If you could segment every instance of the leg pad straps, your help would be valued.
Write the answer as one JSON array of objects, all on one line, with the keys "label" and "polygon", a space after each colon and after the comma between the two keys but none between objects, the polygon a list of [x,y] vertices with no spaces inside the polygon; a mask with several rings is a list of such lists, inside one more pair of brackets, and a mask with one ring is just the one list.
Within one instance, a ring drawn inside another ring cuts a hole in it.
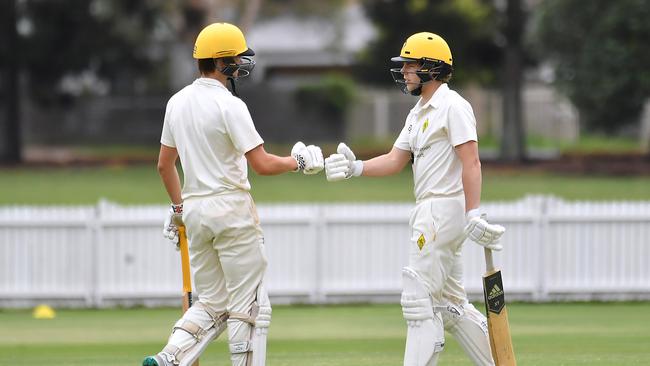
[{"label": "leg pad straps", "polygon": [[[193,321],[188,319],[180,319],[173,328],[172,333],[178,330],[185,332],[194,338],[195,344],[200,342],[209,331],[214,328],[219,329],[225,328],[225,324],[229,316],[227,312],[222,313],[218,313],[198,301],[193,307],[202,310],[210,316],[211,322],[206,325],[206,327],[202,327]],[[183,349],[172,344],[168,344],[164,347],[162,352],[166,354],[166,358],[171,359],[171,361],[174,365],[178,365],[188,352],[193,348]]]}]

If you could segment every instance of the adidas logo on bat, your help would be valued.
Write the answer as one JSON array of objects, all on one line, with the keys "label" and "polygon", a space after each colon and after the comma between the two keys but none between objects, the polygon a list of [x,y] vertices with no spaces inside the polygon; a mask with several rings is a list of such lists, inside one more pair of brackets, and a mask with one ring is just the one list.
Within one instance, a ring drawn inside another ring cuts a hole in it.
[{"label": "adidas logo on bat", "polygon": [[491,300],[495,298],[504,294],[503,290],[500,289],[498,285],[494,285],[494,287],[493,287],[488,295],[488,300]]}]

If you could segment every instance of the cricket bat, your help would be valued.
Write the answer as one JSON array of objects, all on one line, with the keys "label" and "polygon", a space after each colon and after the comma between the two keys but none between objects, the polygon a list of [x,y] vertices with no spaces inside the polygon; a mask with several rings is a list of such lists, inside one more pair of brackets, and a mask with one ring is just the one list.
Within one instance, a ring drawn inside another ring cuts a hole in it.
[{"label": "cricket bat", "polygon": [[513,348],[510,331],[501,273],[500,269],[495,269],[493,263],[492,252],[489,248],[484,248],[486,265],[486,272],[483,277],[483,285],[490,344],[493,357],[496,366],[512,366],[516,365],[516,361]]},{"label": "cricket bat", "polygon": [[[192,305],[192,293],[190,269],[190,265],[186,229],[184,225],[177,225],[179,237],[179,249],[181,258],[182,278],[183,293],[182,308],[184,314]],[[196,366],[200,365],[198,359],[192,366]]]}]

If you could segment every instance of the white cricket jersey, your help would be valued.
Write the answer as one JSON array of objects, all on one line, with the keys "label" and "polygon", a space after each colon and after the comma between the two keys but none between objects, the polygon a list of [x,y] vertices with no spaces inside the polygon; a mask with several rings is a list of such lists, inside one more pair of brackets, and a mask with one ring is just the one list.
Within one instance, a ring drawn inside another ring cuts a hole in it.
[{"label": "white cricket jersey", "polygon": [[247,163],[244,154],[264,142],[256,130],[249,112],[244,102],[232,95],[228,89],[217,80],[209,78],[199,78],[171,97],[167,105],[161,139],[161,144],[177,149],[184,174],[184,185],[182,191],[182,198],[220,194],[235,191],[247,191],[251,188],[247,175]]},{"label": "white cricket jersey", "polygon": [[462,175],[462,165],[453,148],[469,141],[477,141],[476,120],[472,109],[469,103],[445,83],[440,86],[428,102],[423,105],[421,98],[408,115],[403,129],[393,145],[402,150],[410,151],[413,155],[414,194],[417,201],[432,197],[449,197],[463,192]]}]

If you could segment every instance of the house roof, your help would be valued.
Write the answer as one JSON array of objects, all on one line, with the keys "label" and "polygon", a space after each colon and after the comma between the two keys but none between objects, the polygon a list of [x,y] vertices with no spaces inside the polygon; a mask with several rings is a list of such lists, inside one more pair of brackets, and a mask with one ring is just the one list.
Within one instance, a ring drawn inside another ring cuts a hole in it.
[{"label": "house roof", "polygon": [[279,63],[300,66],[343,64],[351,64],[354,55],[376,36],[376,30],[370,21],[365,15],[362,8],[359,4],[353,3],[344,8],[340,17],[334,17],[330,19],[319,17],[306,17],[302,18],[287,15],[257,22],[247,34],[248,45],[256,51],[256,60],[268,66]]}]

